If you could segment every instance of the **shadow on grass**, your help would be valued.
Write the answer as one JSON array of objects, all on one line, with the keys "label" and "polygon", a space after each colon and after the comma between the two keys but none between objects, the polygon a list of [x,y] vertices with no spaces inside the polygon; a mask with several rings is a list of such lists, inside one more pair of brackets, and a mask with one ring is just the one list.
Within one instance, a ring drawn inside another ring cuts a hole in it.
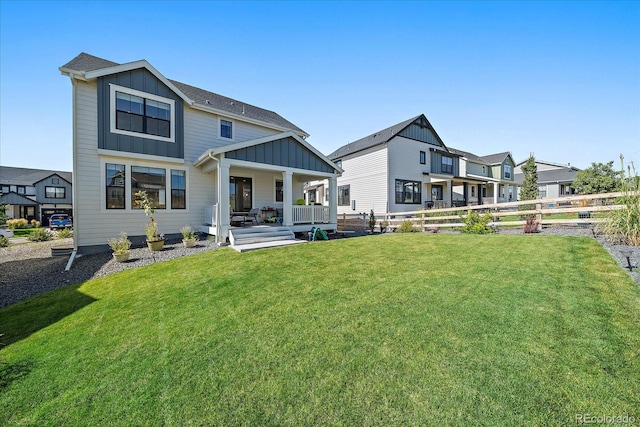
[{"label": "shadow on grass", "polygon": [[33,362],[29,361],[24,361],[12,363],[6,363],[0,361],[0,393],[15,381],[25,377],[31,372],[33,366]]},{"label": "shadow on grass", "polygon": [[4,308],[0,310],[0,349],[26,338],[32,334],[53,324],[73,313],[92,303],[97,300],[77,290],[81,284],[76,284],[39,295]]}]

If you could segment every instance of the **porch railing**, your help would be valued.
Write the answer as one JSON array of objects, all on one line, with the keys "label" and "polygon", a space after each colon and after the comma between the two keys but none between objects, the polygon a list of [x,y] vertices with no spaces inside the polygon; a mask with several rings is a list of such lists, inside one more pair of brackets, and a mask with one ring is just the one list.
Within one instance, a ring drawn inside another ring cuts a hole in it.
[{"label": "porch railing", "polygon": [[306,206],[297,205],[293,207],[293,224],[304,224],[329,223],[329,206],[316,205]]},{"label": "porch railing", "polygon": [[205,219],[204,224],[212,226],[214,226],[217,224],[216,217],[217,208],[217,204],[213,204],[215,205],[207,206],[205,208]]}]

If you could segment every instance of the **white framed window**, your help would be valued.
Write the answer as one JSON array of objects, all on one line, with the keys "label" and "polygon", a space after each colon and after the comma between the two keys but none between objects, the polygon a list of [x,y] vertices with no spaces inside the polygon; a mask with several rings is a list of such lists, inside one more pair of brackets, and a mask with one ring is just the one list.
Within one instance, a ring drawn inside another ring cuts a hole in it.
[{"label": "white framed window", "polygon": [[220,137],[223,138],[232,140],[234,139],[234,135],[233,122],[229,120],[224,119],[220,119]]},{"label": "white framed window", "polygon": [[511,179],[512,174],[511,173],[511,165],[504,165],[504,179]]},{"label": "white framed window", "polygon": [[114,133],[168,142],[175,142],[175,100],[112,84],[110,84],[110,131]]}]

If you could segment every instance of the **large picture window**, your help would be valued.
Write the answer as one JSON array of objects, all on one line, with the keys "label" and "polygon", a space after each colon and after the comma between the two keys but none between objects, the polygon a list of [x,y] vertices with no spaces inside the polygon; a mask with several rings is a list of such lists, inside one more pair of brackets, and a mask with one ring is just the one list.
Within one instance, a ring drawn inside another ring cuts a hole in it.
[{"label": "large picture window", "polygon": [[338,189],[338,205],[341,206],[349,206],[350,204],[350,185],[347,185],[343,186],[339,186]]},{"label": "large picture window", "polygon": [[111,132],[133,136],[137,136],[171,142],[175,141],[174,135],[175,117],[175,101],[170,99],[132,89],[119,86],[111,85]]},{"label": "large picture window", "polygon": [[171,209],[186,209],[186,175],[185,171],[181,170],[171,170]]},{"label": "large picture window", "polygon": [[126,179],[125,170],[125,166],[120,164],[112,164],[106,163],[106,209],[125,209],[125,185]]},{"label": "large picture window", "polygon": [[441,173],[453,174],[453,158],[446,156],[442,156],[441,167]]},{"label": "large picture window", "polygon": [[396,193],[395,200],[397,204],[422,204],[421,191],[422,183],[418,181],[414,181],[400,180],[397,179],[395,182],[395,187]]},{"label": "large picture window", "polygon": [[45,198],[60,199],[65,199],[66,197],[66,191],[65,187],[47,187],[49,186],[45,187]]},{"label": "large picture window", "polygon": [[159,168],[131,166],[131,186],[132,208],[139,209],[135,202],[135,193],[138,191],[145,191],[149,197],[153,205],[157,209],[166,209],[166,170]]}]

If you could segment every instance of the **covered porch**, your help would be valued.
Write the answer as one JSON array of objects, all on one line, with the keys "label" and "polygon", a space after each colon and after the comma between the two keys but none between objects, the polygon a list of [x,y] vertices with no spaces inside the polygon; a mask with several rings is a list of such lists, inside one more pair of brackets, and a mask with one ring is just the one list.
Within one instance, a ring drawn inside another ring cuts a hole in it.
[{"label": "covered porch", "polygon": [[[203,172],[212,175],[213,202],[205,207],[201,231],[216,236],[216,241],[225,242],[229,238],[230,230],[238,228],[274,226],[287,227],[293,232],[307,232],[314,226],[326,230],[335,230],[337,226],[337,177],[340,170],[330,161],[301,138],[290,132],[208,150],[193,164]],[[314,205],[305,205],[304,194],[304,183],[314,180],[329,180],[329,202],[328,206]]]}]

